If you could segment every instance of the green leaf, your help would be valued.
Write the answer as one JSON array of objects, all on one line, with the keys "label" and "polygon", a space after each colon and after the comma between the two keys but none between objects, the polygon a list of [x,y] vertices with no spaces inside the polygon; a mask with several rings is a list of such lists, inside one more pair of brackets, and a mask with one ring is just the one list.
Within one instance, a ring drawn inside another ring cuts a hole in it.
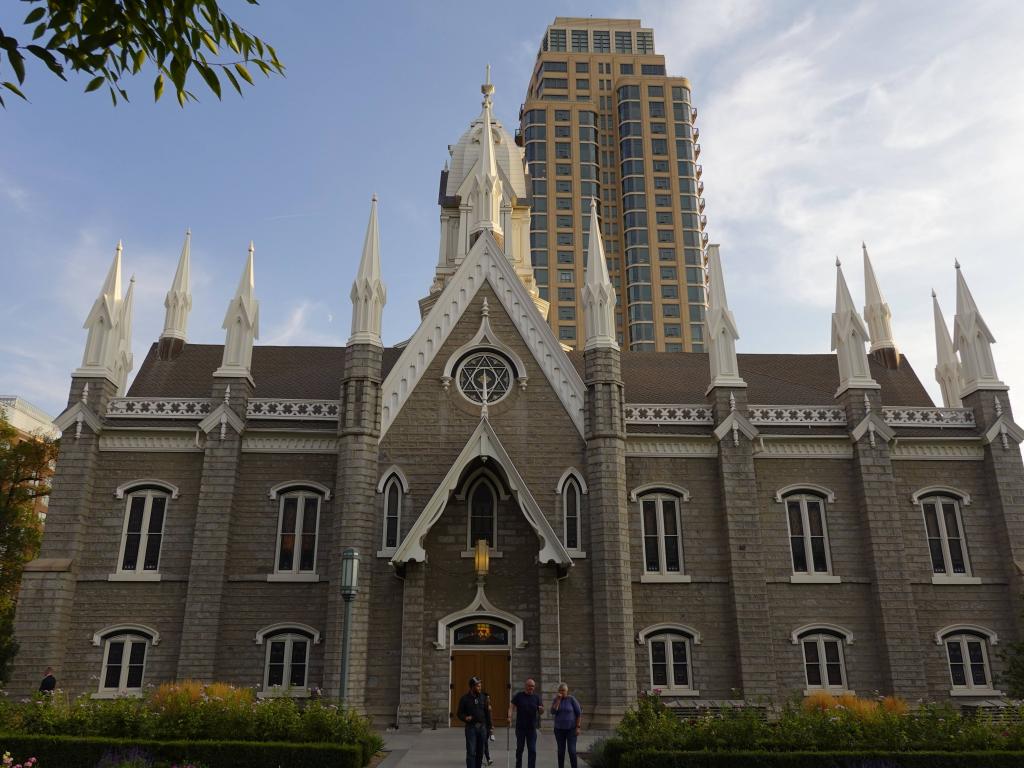
[{"label": "green leaf", "polygon": [[154,101],[158,101],[161,97],[163,90],[164,86],[164,82],[163,73],[159,74],[154,83]]},{"label": "green leaf", "polygon": [[215,40],[208,34],[204,31],[202,34],[203,42],[212,54],[216,55],[220,52]]},{"label": "green leaf", "polygon": [[179,104],[182,108],[185,106],[186,98],[186,92],[182,89],[177,90],[177,96]]},{"label": "green leaf", "polygon": [[231,84],[241,96],[242,92],[239,82],[229,68],[224,68],[223,71],[224,74],[228,79]]},{"label": "green leaf", "polygon": [[147,55],[144,48],[140,48],[135,54],[132,72],[136,74],[140,71],[146,59]]},{"label": "green leaf", "polygon": [[221,99],[221,86],[218,77],[211,67],[200,62],[196,62],[195,66],[207,84],[219,99]]},{"label": "green leaf", "polygon": [[96,76],[88,83],[84,91],[85,93],[91,92],[99,88],[103,83],[105,79],[103,76]]},{"label": "green leaf", "polygon": [[34,40],[38,39],[44,35],[48,25],[44,22],[38,25],[34,31],[32,39]]},{"label": "green leaf", "polygon": [[[3,82],[1,85],[21,98],[26,101],[28,101],[26,96],[13,83],[7,82]],[[2,100],[0,100],[0,104],[2,104]]]},{"label": "green leaf", "polygon": [[16,49],[7,48],[8,56],[12,67],[18,80],[19,84],[23,84],[25,76],[24,59],[20,52]]},{"label": "green leaf", "polygon": [[117,107],[117,99],[116,94],[112,85],[109,89],[110,94],[112,101],[113,106]]},{"label": "green leaf", "polygon": [[239,75],[244,79],[251,85],[254,84],[253,78],[248,71],[244,64],[240,63],[236,63],[235,68]]},{"label": "green leaf", "polygon": [[24,20],[24,24],[32,24],[42,19],[45,14],[45,7],[37,7],[28,14]]}]

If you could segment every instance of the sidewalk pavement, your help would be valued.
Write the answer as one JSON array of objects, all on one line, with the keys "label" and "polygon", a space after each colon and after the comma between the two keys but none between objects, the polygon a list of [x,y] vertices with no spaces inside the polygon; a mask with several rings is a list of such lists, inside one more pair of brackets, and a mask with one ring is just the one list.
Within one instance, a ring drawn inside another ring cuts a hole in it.
[{"label": "sidewalk pavement", "polygon": [[[453,727],[419,732],[409,731],[390,731],[385,734],[385,749],[391,752],[378,768],[460,768],[465,765],[465,739],[462,727]],[[515,765],[515,733],[499,727],[495,732],[496,740],[490,743],[490,752],[494,768],[504,768]],[[557,751],[554,737],[549,727],[538,734],[538,768],[557,768]],[[579,740],[579,751],[585,751],[596,739],[608,734],[584,731]],[[506,734],[509,738],[508,758],[506,760]],[[579,762],[580,768],[588,765],[582,758]],[[526,754],[524,750],[523,767],[527,765]],[[565,768],[569,768],[569,762],[566,756]]]}]

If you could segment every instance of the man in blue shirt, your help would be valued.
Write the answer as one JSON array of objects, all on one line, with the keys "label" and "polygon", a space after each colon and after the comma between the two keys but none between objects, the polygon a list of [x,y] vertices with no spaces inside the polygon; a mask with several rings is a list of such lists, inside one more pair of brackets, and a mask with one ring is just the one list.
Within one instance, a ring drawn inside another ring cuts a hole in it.
[{"label": "man in blue shirt", "polygon": [[540,716],[543,712],[543,705],[539,695],[535,693],[536,683],[532,678],[525,681],[524,690],[517,693],[511,700],[509,710],[509,718],[511,722],[515,711],[516,753],[516,768],[522,768],[522,756],[525,745],[528,752],[528,768],[536,768],[537,753],[536,748]]}]

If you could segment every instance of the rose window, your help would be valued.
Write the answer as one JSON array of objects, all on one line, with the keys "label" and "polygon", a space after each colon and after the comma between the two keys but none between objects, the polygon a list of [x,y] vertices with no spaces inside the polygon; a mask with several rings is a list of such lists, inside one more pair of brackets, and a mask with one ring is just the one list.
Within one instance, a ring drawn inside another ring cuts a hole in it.
[{"label": "rose window", "polygon": [[508,364],[501,356],[491,353],[481,353],[470,356],[461,366],[458,377],[458,386],[463,395],[473,402],[480,404],[497,402],[506,396],[511,387],[512,373]]}]

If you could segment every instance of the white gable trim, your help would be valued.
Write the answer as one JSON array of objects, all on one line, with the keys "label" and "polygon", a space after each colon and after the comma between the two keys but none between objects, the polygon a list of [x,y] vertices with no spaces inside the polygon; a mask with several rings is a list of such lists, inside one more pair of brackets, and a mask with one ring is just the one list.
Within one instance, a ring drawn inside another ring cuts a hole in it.
[{"label": "white gable trim", "polygon": [[417,519],[390,562],[394,565],[403,564],[412,561],[426,562],[426,553],[423,545],[428,532],[440,518],[466,467],[476,458],[493,459],[504,471],[508,484],[525,518],[540,540],[539,563],[544,564],[552,562],[559,565],[569,566],[573,564],[570,556],[555,534],[542,511],[487,419],[485,417],[480,423]]},{"label": "white gable trim", "polygon": [[512,645],[516,648],[523,648],[527,646],[524,634],[524,624],[523,620],[512,614],[497,608],[490,602],[485,593],[483,583],[478,583],[476,593],[469,605],[440,619],[437,624],[437,634],[434,646],[436,650],[444,650],[448,645],[448,639],[449,629],[469,619],[478,617],[493,619],[510,626],[513,630],[513,638]]},{"label": "white gable trim", "polygon": [[583,414],[585,387],[582,379],[565,353],[550,327],[537,310],[532,298],[519,278],[510,262],[490,233],[485,231],[478,239],[463,262],[452,276],[433,307],[410,340],[382,385],[381,440],[385,437],[391,425],[484,282],[489,283],[582,436],[584,432]]}]

